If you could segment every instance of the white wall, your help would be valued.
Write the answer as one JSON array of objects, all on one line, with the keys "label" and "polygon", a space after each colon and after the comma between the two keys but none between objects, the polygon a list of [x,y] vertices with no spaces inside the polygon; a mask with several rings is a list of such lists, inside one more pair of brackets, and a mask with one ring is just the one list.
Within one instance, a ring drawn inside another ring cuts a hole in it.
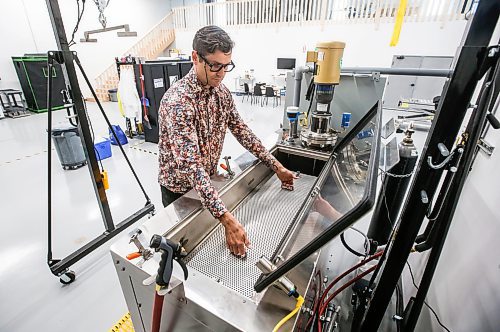
[{"label": "white wall", "polygon": [[[460,21],[447,23],[442,29],[439,22],[421,23],[404,23],[402,30],[399,44],[395,47],[388,47],[394,25],[387,23],[383,24],[376,30],[374,24],[346,24],[328,25],[322,30],[319,26],[287,27],[253,27],[240,28],[228,27],[224,28],[230,35],[236,43],[233,53],[233,60],[237,66],[235,70],[226,76],[225,84],[233,91],[235,84],[234,78],[250,69],[254,69],[256,80],[265,82],[274,83],[271,75],[279,72],[276,68],[276,57],[297,58],[297,64],[305,64],[306,50],[313,50],[317,41],[334,40],[345,41],[347,45],[344,53],[343,66],[375,66],[390,67],[393,54],[420,55],[439,55],[454,56],[467,22]],[[176,31],[176,46],[184,52],[190,52],[192,39],[196,30],[188,30]]]},{"label": "white wall", "polygon": [[[98,43],[79,43],[84,31],[103,28],[97,18],[99,13],[92,0],[87,0],[84,14],[75,38],[77,44],[70,49],[78,52],[80,58],[89,77],[93,79],[114,62],[114,57],[120,55],[133,45],[155,25],[171,11],[171,1],[161,0],[128,0],[110,1],[104,13],[107,18],[107,27],[129,23],[131,31],[138,32],[138,37],[118,38],[115,31],[96,35]],[[19,56],[25,53],[45,53],[49,50],[56,49],[55,39],[46,4],[44,0],[32,0],[12,1],[2,0],[0,4],[0,31],[2,31],[2,46],[0,50],[0,88],[15,88],[20,86],[12,63],[11,56]],[[76,21],[77,11],[76,0],[60,0],[59,2],[67,36],[69,41]],[[30,29],[31,24],[33,35]]]},{"label": "white wall", "polygon": [[[498,187],[500,180],[500,130],[494,130],[490,129],[485,139],[496,148],[491,157],[480,151],[464,186],[442,254],[427,297],[428,303],[432,304],[443,322],[454,332],[469,331],[494,332],[499,330],[500,324],[500,258],[498,246],[498,240],[500,236],[500,211],[498,207],[500,200],[500,191]],[[426,307],[424,307],[416,331],[442,331]],[[432,330],[422,327],[430,325],[434,326]]]}]

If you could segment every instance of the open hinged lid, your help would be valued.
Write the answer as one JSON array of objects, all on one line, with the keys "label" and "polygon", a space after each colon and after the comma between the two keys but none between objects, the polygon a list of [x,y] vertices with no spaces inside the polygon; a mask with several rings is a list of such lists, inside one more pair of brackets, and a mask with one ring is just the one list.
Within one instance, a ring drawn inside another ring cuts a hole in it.
[{"label": "open hinged lid", "polygon": [[270,260],[278,266],[274,271],[266,275],[261,275],[254,288],[259,293],[344,231],[370,210],[375,202],[377,173],[379,162],[380,131],[382,111],[381,103],[379,100],[352,129],[337,143],[328,161],[321,172],[287,232]]}]

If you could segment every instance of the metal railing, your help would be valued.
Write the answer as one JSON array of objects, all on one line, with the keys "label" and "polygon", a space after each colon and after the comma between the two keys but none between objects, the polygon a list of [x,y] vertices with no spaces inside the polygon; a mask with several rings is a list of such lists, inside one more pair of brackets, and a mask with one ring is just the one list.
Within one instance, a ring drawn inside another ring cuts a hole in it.
[{"label": "metal railing", "polygon": [[[343,23],[370,22],[377,23],[394,21],[399,6],[400,0],[239,0],[222,2],[173,8],[174,24],[175,29],[184,29],[195,28],[206,25],[231,26],[239,26],[259,24],[307,24]],[[463,19],[475,0],[408,0],[405,15],[405,20],[410,22],[439,21],[443,22]]]}]

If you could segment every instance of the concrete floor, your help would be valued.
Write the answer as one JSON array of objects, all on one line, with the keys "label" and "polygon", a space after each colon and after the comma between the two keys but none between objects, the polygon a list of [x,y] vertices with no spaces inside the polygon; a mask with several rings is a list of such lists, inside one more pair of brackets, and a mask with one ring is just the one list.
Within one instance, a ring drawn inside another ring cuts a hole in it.
[{"label": "concrete floor", "polygon": [[[76,282],[65,286],[50,271],[46,263],[47,245],[47,114],[34,114],[28,117],[16,119],[5,118],[0,120],[0,185],[2,189],[1,204],[4,240],[0,250],[0,331],[107,331],[128,311],[121,290],[109,253],[109,246],[117,240],[113,239],[71,267],[77,274]],[[55,151],[51,151],[52,164],[53,202],[53,258],[63,258],[103,232],[104,228],[87,167],[66,171],[62,169]],[[113,157],[103,161],[103,166],[108,171],[110,187],[107,193],[115,225],[144,205],[145,199],[133,178],[117,146],[112,148]],[[125,146],[125,150],[152,201],[158,210],[162,207],[159,187],[157,183],[157,156],[146,151],[157,152],[157,146],[134,138]],[[275,131],[279,129],[283,113],[283,106],[256,106],[235,96],[238,109],[243,118],[269,148],[275,143]],[[107,136],[107,127],[95,103],[89,103],[88,107],[96,138]],[[231,134],[227,134],[223,155],[239,156],[244,150]],[[113,124],[120,124],[124,129],[124,121],[119,114],[116,103],[104,103],[104,107]],[[67,123],[65,111],[55,111],[54,116],[54,126]],[[137,227],[140,221],[131,227]]]}]

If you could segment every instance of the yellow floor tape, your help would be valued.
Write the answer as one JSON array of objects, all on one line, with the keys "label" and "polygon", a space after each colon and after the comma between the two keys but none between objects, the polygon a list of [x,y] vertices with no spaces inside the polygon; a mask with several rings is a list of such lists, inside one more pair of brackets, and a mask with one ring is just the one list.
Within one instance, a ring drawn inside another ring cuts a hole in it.
[{"label": "yellow floor tape", "polygon": [[110,328],[108,332],[135,332],[130,315],[130,313],[128,313],[122,317],[112,328]]}]

